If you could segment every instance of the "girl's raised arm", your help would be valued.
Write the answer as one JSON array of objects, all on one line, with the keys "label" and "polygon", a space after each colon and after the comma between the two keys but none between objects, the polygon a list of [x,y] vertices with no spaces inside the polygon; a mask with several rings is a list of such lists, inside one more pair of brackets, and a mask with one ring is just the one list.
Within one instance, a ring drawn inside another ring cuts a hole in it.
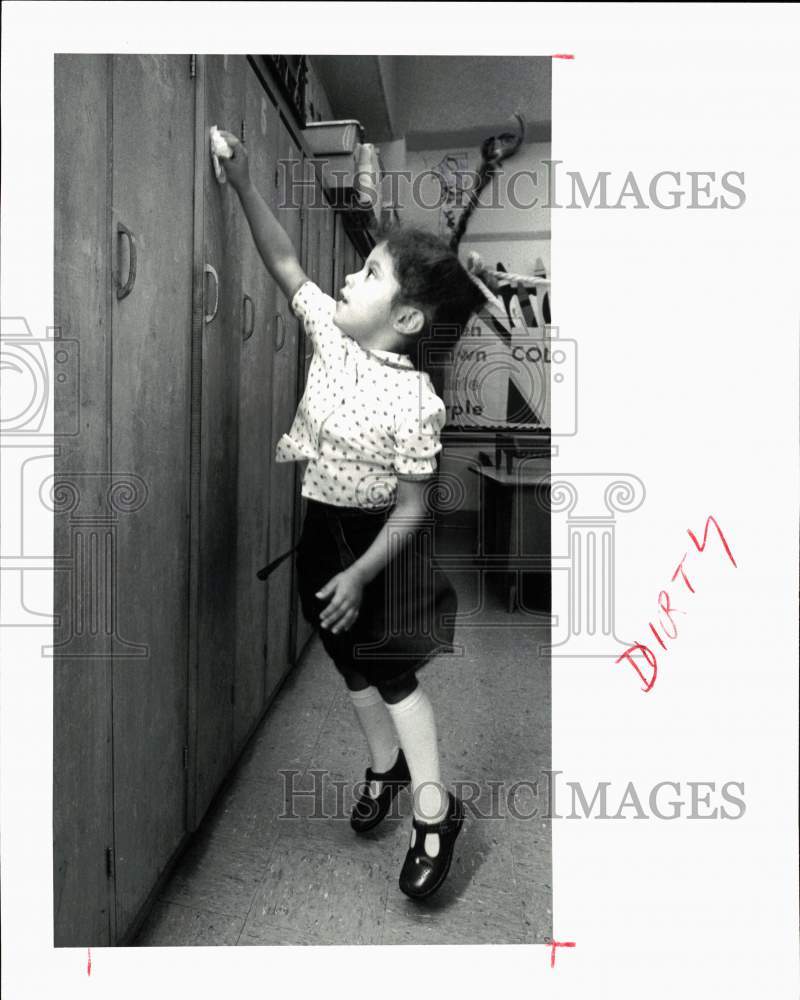
[{"label": "girl's raised arm", "polygon": [[223,163],[227,178],[237,192],[251,230],[255,244],[268,271],[286,296],[290,297],[307,278],[299,262],[295,248],[285,231],[253,184],[250,176],[246,148],[234,134],[220,129],[220,135],[226,139],[234,155]]}]

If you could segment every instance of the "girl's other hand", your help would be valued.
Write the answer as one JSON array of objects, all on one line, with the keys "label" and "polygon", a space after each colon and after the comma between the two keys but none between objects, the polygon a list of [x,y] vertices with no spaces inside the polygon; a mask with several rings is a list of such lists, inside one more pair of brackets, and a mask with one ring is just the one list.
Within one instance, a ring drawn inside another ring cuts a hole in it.
[{"label": "girl's other hand", "polygon": [[230,147],[233,155],[229,158],[219,160],[228,180],[237,192],[247,188],[250,183],[248,157],[246,147],[233,133],[220,129],[219,133],[226,141]]},{"label": "girl's other hand", "polygon": [[325,628],[330,627],[333,635],[350,627],[358,616],[363,594],[363,584],[359,576],[351,569],[347,569],[334,576],[315,595],[318,599],[332,598],[320,614],[320,627]]}]

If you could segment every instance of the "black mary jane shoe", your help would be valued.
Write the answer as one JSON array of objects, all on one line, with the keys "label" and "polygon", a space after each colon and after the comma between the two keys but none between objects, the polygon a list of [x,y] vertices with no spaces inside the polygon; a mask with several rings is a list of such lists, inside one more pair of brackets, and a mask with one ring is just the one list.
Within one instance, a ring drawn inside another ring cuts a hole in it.
[{"label": "black mary jane shoe", "polygon": [[370,781],[380,781],[382,785],[380,794],[374,799],[365,789],[355,803],[351,816],[350,825],[358,833],[364,833],[374,828],[384,819],[390,808],[392,802],[401,789],[410,783],[411,775],[402,748],[400,748],[396,762],[388,772],[378,773],[367,767],[365,778],[368,788]]},{"label": "black mary jane shoe", "polygon": [[[443,883],[450,869],[455,841],[463,825],[464,815],[463,802],[452,794],[448,792],[449,802],[448,812],[445,819],[437,823],[427,823],[413,818],[413,827],[415,831],[414,846],[409,849],[399,877],[399,888],[408,896],[415,899],[425,898],[435,892]],[[428,833],[435,833],[439,835],[439,854],[435,857],[428,856],[424,851],[425,838]]]}]

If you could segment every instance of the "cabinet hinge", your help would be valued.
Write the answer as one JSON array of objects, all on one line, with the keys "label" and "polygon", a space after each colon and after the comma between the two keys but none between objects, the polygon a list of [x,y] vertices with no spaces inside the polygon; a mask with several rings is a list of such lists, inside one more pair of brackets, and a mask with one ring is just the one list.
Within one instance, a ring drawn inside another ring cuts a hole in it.
[{"label": "cabinet hinge", "polygon": [[190,65],[189,74],[191,79],[194,79],[196,76],[196,55],[192,54],[190,57]]},{"label": "cabinet hinge", "polygon": [[183,746],[183,766],[184,770],[188,769],[189,750],[188,746]]},{"label": "cabinet hinge", "polygon": [[106,872],[107,878],[113,878],[113,858],[112,851],[111,847],[106,847],[105,850]]}]

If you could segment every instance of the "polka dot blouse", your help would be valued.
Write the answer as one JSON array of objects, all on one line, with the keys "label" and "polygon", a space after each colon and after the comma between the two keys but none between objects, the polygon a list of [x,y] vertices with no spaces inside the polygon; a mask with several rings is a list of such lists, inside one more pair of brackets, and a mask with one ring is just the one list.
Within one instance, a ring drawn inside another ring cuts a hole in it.
[{"label": "polka dot blouse", "polygon": [[394,501],[398,479],[418,480],[431,478],[437,470],[436,456],[442,449],[440,434],[446,420],[445,404],[435,392],[428,374],[417,371],[408,355],[381,350],[366,350],[334,324],[335,301],[309,279],[294,294],[290,306],[302,323],[314,349],[305,389],[290,430],[276,444],[276,462],[308,461],[301,489],[302,496],[336,506],[366,508],[382,507]]}]

